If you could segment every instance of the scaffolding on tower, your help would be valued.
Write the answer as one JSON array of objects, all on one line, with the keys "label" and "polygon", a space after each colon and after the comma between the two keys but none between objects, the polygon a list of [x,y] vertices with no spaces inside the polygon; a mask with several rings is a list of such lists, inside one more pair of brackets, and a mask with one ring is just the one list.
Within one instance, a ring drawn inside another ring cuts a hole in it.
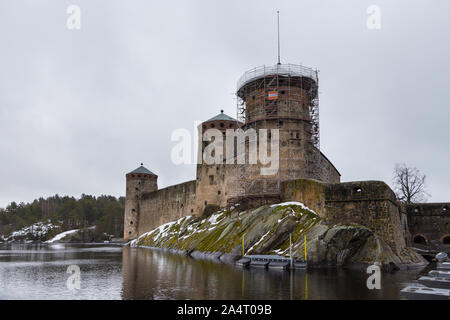
[{"label": "scaffolding on tower", "polygon": [[[239,80],[237,84],[236,100],[237,104],[237,118],[240,124],[240,129],[245,130],[253,128],[268,128],[268,122],[272,125],[276,122],[279,129],[285,119],[296,119],[301,108],[297,105],[291,103],[291,91],[291,87],[299,87],[306,90],[308,97],[308,106],[311,141],[306,141],[318,150],[308,157],[308,168],[313,168],[319,160],[320,146],[319,113],[318,82],[318,71],[300,65],[286,64],[277,64],[273,66],[261,66],[246,72]],[[275,179],[255,179],[250,176],[245,165],[237,165],[238,187],[244,197],[270,197],[280,194],[281,182],[281,174],[279,169]],[[280,140],[287,139],[287,153],[280,160],[280,165],[283,161],[288,176],[282,178],[285,180],[294,179],[296,175],[295,163],[291,160],[295,152],[295,146],[300,143],[298,136],[282,137],[280,132]],[[278,94],[287,95],[286,104],[279,103]],[[248,108],[247,103],[251,99],[252,109]],[[259,184],[257,193],[254,192],[255,184]],[[248,151],[248,140],[244,149]],[[296,96],[297,101],[305,98]]]}]

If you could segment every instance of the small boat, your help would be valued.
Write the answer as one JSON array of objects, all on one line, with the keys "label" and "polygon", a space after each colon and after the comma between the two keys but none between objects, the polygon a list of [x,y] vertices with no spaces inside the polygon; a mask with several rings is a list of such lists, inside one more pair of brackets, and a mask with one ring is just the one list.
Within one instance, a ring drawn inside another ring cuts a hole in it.
[{"label": "small boat", "polygon": [[423,276],[418,279],[419,283],[431,288],[450,289],[450,279],[446,278],[432,277],[427,276]]},{"label": "small boat", "polygon": [[450,278],[450,270],[433,270],[429,272],[429,275],[433,277],[444,278]]},{"label": "small boat", "polygon": [[285,270],[289,268],[290,264],[290,262],[288,261],[279,262],[277,261],[271,261],[273,262],[269,262],[268,268],[271,269]]},{"label": "small boat", "polygon": [[448,257],[448,254],[444,252],[438,252],[440,253],[436,254],[435,258],[438,262],[442,262],[447,261]]},{"label": "small boat", "polygon": [[251,259],[247,258],[243,257],[245,258],[242,258],[236,261],[236,265],[242,267],[248,267],[250,265]]},{"label": "small boat", "polygon": [[403,289],[400,292],[403,297],[409,300],[450,300],[450,289],[442,289],[423,287],[412,286],[408,286]]}]

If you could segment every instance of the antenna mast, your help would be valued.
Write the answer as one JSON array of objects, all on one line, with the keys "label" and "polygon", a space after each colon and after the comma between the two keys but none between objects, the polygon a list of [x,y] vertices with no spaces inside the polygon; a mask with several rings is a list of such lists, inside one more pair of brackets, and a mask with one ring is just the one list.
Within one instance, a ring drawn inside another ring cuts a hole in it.
[{"label": "antenna mast", "polygon": [[278,65],[280,65],[281,64],[280,59],[280,30],[279,15],[279,11],[277,11],[277,18],[278,34]]}]

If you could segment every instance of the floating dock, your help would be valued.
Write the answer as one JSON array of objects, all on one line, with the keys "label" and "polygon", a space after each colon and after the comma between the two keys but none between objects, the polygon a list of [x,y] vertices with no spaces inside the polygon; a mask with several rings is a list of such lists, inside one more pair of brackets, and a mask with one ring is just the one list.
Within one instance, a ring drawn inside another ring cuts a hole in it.
[{"label": "floating dock", "polygon": [[261,268],[267,268],[269,264],[269,261],[261,260],[251,260],[250,265],[250,267]]},{"label": "floating dock", "polygon": [[404,297],[409,300],[450,300],[450,290],[448,289],[430,288],[426,287],[410,286],[405,287],[407,288],[402,289],[400,293]]},{"label": "floating dock", "polygon": [[423,276],[418,279],[419,283],[431,288],[450,289],[450,279],[446,278],[432,277],[427,276]]},{"label": "floating dock", "polygon": [[[400,292],[403,297],[409,300],[450,300],[450,262],[446,261],[447,255],[448,254],[440,253],[435,257],[438,261],[436,270],[429,271],[428,276],[421,276],[417,281],[420,285],[410,285],[401,290]],[[443,256],[446,259],[442,259]]]},{"label": "floating dock", "polygon": [[242,257],[244,258],[242,258],[238,260],[237,260],[235,264],[240,267],[248,267],[250,264],[251,260],[248,258]]},{"label": "floating dock", "polygon": [[277,255],[247,255],[236,261],[236,265],[242,267],[251,267],[278,270],[287,270],[291,268],[291,263],[293,269],[303,269],[303,270],[307,268],[307,263],[300,261],[291,261],[291,259]]},{"label": "floating dock", "polygon": [[290,261],[285,261],[281,262],[270,262],[268,266],[269,269],[282,270],[287,270],[290,266]]},{"label": "floating dock", "polygon": [[450,270],[450,262],[438,262],[437,265],[437,269],[440,270]]},{"label": "floating dock", "polygon": [[444,278],[450,279],[450,271],[442,270],[433,270],[429,272],[429,275],[433,277]]}]

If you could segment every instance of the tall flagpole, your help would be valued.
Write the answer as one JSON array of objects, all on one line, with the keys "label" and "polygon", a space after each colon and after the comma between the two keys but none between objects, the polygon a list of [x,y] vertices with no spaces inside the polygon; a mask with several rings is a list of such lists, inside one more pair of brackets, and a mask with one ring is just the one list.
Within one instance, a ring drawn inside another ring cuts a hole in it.
[{"label": "tall flagpole", "polygon": [[278,34],[278,64],[281,64],[280,59],[280,32],[279,15],[279,11],[277,11],[277,18]]}]

